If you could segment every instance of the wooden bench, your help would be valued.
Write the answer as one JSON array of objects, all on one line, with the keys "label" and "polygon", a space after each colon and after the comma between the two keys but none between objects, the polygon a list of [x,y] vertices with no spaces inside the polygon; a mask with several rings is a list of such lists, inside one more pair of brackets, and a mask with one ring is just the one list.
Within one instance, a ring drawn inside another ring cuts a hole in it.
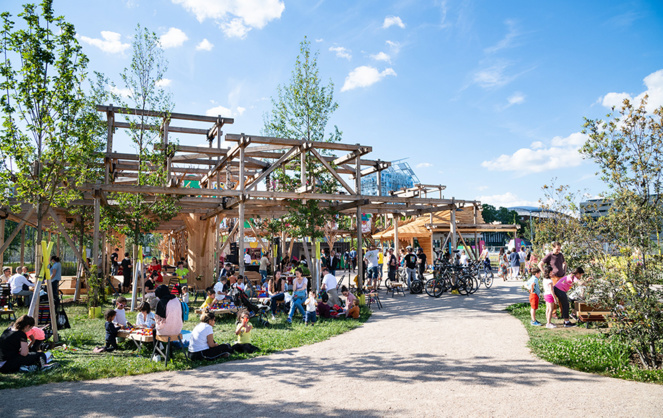
[{"label": "wooden bench", "polygon": [[575,308],[577,317],[579,322],[591,323],[592,322],[606,322],[606,317],[612,312],[602,307],[593,306],[589,304],[582,302],[575,302]]},{"label": "wooden bench", "polygon": [[392,297],[394,297],[396,293],[399,293],[405,296],[404,288],[404,284],[400,282],[392,282],[388,288],[387,289],[387,294],[392,293]]},{"label": "wooden bench", "polygon": [[2,315],[6,315],[8,316],[8,320],[16,320],[15,311],[12,309],[5,310],[2,308],[0,308],[0,317],[2,317]]},{"label": "wooden bench", "polygon": [[155,333],[154,342],[154,346],[152,355],[153,359],[157,353],[165,357],[164,364],[167,367],[170,358],[172,353],[172,343],[179,342],[181,348],[187,360],[189,359],[188,348],[184,346],[181,333],[177,335],[160,335]]}]

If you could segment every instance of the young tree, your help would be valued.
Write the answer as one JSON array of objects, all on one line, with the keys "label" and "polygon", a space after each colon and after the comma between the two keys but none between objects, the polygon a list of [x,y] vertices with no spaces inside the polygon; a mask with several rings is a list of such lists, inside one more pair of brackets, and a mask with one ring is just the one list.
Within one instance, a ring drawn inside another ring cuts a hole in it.
[{"label": "young tree", "polygon": [[82,195],[75,187],[87,182],[94,176],[94,166],[99,160],[101,122],[95,110],[86,99],[82,86],[85,79],[88,60],[77,40],[74,26],[55,14],[51,0],[43,0],[39,6],[27,4],[19,15],[22,21],[20,27],[16,26],[8,12],[2,13],[2,46],[3,60],[0,66],[2,96],[0,100],[3,128],[0,134],[0,161],[7,165],[0,173],[0,189],[12,193],[0,193],[0,205],[16,205],[21,202],[31,204],[36,208],[37,230],[35,268],[39,273],[43,221],[50,206],[63,207]]},{"label": "young tree", "polygon": [[[337,142],[341,140],[341,133],[336,125],[330,133],[326,132],[327,124],[331,115],[339,106],[333,99],[334,84],[330,81],[327,87],[321,83],[317,62],[317,53],[311,53],[310,43],[306,38],[300,44],[300,53],[297,57],[289,84],[277,87],[277,99],[272,99],[273,111],[265,117],[264,133],[270,136],[318,141]],[[331,175],[319,169],[320,163],[309,154],[306,159],[306,175],[304,180],[300,175],[300,165],[296,163],[285,164],[284,169],[276,170],[273,177],[276,190],[293,191],[299,188],[326,193],[334,193],[337,189],[337,183]],[[292,228],[294,236],[310,239],[312,243],[324,236],[323,226],[335,213],[319,204],[316,200],[292,200],[287,203],[289,208],[288,221]],[[304,243],[305,256],[311,260],[306,241]]]},{"label": "young tree", "polygon": [[[168,114],[172,111],[173,106],[170,95],[159,84],[164,78],[168,65],[156,34],[138,25],[135,34],[133,44],[133,54],[130,66],[121,73],[121,78],[124,88],[128,91],[127,104],[124,97],[114,95],[114,100],[120,102],[123,107],[161,112]],[[119,226],[120,232],[129,237],[132,242],[138,245],[145,245],[145,236],[162,222],[170,219],[177,214],[176,198],[161,195],[149,197],[140,194],[114,193],[111,198],[116,201],[116,205],[108,208],[110,217],[115,225]],[[137,175],[136,184],[142,186],[165,186],[168,180],[165,165],[167,150],[155,151],[153,146],[161,142],[162,124],[168,119],[141,115],[128,117],[130,125],[129,133],[137,155]]]}]

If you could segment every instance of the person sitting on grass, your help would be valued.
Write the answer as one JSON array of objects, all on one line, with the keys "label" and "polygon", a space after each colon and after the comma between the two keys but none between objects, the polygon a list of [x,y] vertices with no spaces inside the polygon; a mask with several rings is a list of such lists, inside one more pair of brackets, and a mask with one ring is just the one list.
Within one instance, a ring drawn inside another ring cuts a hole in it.
[{"label": "person sitting on grass", "polygon": [[529,296],[531,319],[531,326],[542,326],[536,319],[536,310],[538,309],[540,297],[539,296],[540,294],[539,279],[541,275],[541,271],[538,267],[534,266],[531,270],[532,275],[530,279],[526,282],[526,287],[530,294]]},{"label": "person sitting on grass", "polygon": [[136,327],[141,328],[147,328],[151,329],[155,327],[156,324],[155,315],[151,310],[149,303],[143,302],[139,307],[139,312],[137,315],[136,323]]},{"label": "person sitting on grass", "polygon": [[[544,300],[546,304],[546,328],[552,329],[557,327],[551,322],[555,304],[553,289],[553,281],[551,277],[552,267],[549,265],[545,265],[543,273],[543,282]],[[532,264],[531,270],[539,267],[533,267],[537,264]]]},{"label": "person sitting on grass", "polygon": [[34,353],[42,351],[42,344],[46,341],[45,333],[42,328],[36,327],[38,326],[34,326],[25,334],[28,338],[29,342],[29,352]]},{"label": "person sitting on grass", "polygon": [[123,296],[119,296],[116,300],[115,320],[113,321],[122,327],[131,327],[132,325],[126,319],[126,315],[125,308],[127,303],[127,299]]},{"label": "person sitting on grass", "polygon": [[41,352],[33,353],[29,352],[27,333],[35,326],[35,319],[26,315],[22,315],[8,328],[4,331],[0,337],[0,373],[6,374],[20,371],[25,372],[29,372],[57,367],[58,363],[47,364],[47,359],[46,354]]},{"label": "person sitting on grass", "polygon": [[114,321],[116,318],[116,311],[110,309],[105,312],[104,317],[106,321],[105,326],[106,333],[105,340],[105,347],[96,347],[95,352],[111,352],[118,349],[117,338],[118,333],[123,327],[115,325]]},{"label": "person sitting on grass", "polygon": [[215,292],[214,288],[209,288],[206,290],[207,296],[207,297],[204,302],[199,309],[204,310],[207,308],[211,307],[215,300]]},{"label": "person sitting on grass", "polygon": [[306,298],[307,280],[303,275],[301,267],[295,270],[296,277],[293,281],[293,293],[289,315],[287,319],[287,323],[292,323],[292,319],[296,310],[300,311],[303,317],[305,317],[305,311],[302,304]]},{"label": "person sitting on grass", "polygon": [[314,291],[310,291],[308,299],[304,303],[306,306],[306,314],[304,320],[305,326],[309,324],[309,322],[312,327],[315,323],[317,318],[316,317],[317,299]]},{"label": "person sitting on grass", "polygon": [[242,309],[238,314],[238,321],[235,333],[238,336],[237,343],[232,346],[233,352],[240,353],[252,353],[259,350],[259,348],[251,344],[252,337],[251,336],[252,326],[249,322],[250,317],[248,310]]},{"label": "person sitting on grass", "polygon": [[574,283],[577,282],[584,284],[581,280],[584,273],[583,267],[577,267],[572,274],[562,277],[554,286],[554,292],[562,308],[562,317],[564,320],[564,327],[572,327],[577,325],[569,321],[569,301],[567,293]]},{"label": "person sitting on grass", "polygon": [[353,306],[353,302],[356,298],[348,289],[344,284],[341,288],[341,292],[344,297],[346,298],[346,302],[345,306],[346,310],[346,318],[347,316],[347,311]]},{"label": "person sitting on grass", "polygon": [[352,303],[352,307],[346,312],[346,318],[349,318],[358,319],[360,315],[359,301],[355,298]]},{"label": "person sitting on grass", "polygon": [[215,315],[206,309],[200,317],[200,323],[193,329],[189,346],[189,350],[192,360],[213,360],[220,358],[228,357],[232,349],[228,344],[218,344],[214,341],[213,334],[213,327],[215,324]]}]

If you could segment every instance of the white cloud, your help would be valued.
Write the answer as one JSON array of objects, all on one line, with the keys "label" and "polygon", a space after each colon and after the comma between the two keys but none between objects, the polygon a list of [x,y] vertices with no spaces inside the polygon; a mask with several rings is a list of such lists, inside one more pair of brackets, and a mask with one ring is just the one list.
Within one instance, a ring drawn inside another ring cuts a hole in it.
[{"label": "white cloud", "polygon": [[423,162],[416,165],[416,168],[429,168],[433,166],[433,163]]},{"label": "white cloud", "polygon": [[476,71],[473,76],[473,82],[484,88],[491,88],[504,86],[514,80],[516,76],[506,76],[505,71],[509,65],[503,61],[486,68]]},{"label": "white cloud", "polygon": [[328,51],[335,52],[337,57],[346,59],[351,60],[351,56],[350,52],[352,52],[344,47],[339,47],[330,47]]},{"label": "white cloud", "polygon": [[381,26],[385,29],[395,25],[403,29],[405,28],[405,25],[399,16],[388,16],[384,18],[383,26]]},{"label": "white cloud", "polygon": [[540,206],[538,201],[531,201],[525,200],[514,194],[510,192],[506,192],[508,193],[493,195],[481,196],[477,197],[477,200],[481,201],[482,204],[489,204],[497,208],[502,207],[532,206],[536,207]]},{"label": "white cloud", "polygon": [[523,93],[519,92],[515,92],[514,94],[510,96],[507,100],[508,104],[508,106],[511,106],[517,104],[521,104],[525,102],[525,96]]},{"label": "white cloud", "polygon": [[239,105],[236,109],[239,116],[240,116],[245,112],[246,108],[240,106]]},{"label": "white cloud", "polygon": [[115,32],[107,31],[101,31],[101,36],[103,39],[92,38],[84,36],[79,37],[83,42],[96,47],[107,53],[113,54],[118,53],[122,53],[132,46],[128,43],[121,43],[121,34]]},{"label": "white cloud", "polygon": [[489,186],[483,185],[484,186],[479,186],[478,185],[477,190],[481,191],[485,191],[485,190],[489,189]]},{"label": "white cloud", "polygon": [[164,78],[164,79],[159,80],[156,82],[156,86],[159,87],[167,87],[171,85],[172,81],[173,80],[169,79]]},{"label": "white cloud", "polygon": [[385,43],[393,50],[395,50],[395,53],[399,52],[400,48],[400,43],[388,40]]},{"label": "white cloud", "polygon": [[663,68],[645,77],[643,81],[647,89],[645,91],[634,97],[627,93],[618,93],[612,92],[607,94],[600,100],[602,105],[609,108],[615,107],[619,109],[624,99],[629,99],[634,106],[639,106],[640,102],[645,95],[648,95],[648,103],[646,107],[646,110],[651,113],[657,108],[663,105]]},{"label": "white cloud", "polygon": [[207,110],[206,113],[207,116],[216,116],[220,115],[224,117],[230,117],[232,116],[232,112],[229,108],[222,106],[217,106]]},{"label": "white cloud", "polygon": [[161,46],[165,49],[178,47],[182,46],[184,42],[188,40],[187,35],[181,30],[177,28],[171,27],[167,32],[160,37]]},{"label": "white cloud", "polygon": [[506,20],[505,23],[508,28],[508,31],[504,38],[500,40],[497,44],[488,48],[484,49],[484,52],[488,54],[493,54],[504,49],[508,48],[512,46],[515,39],[518,37],[519,33],[515,28],[515,22],[512,20]]},{"label": "white cloud", "polygon": [[389,75],[396,76],[396,73],[391,67],[379,72],[376,68],[368,66],[360,66],[351,71],[346,78],[341,91],[348,91],[360,87],[367,87],[379,81]]},{"label": "white cloud", "polygon": [[196,50],[212,51],[210,50],[212,50],[214,46],[211,42],[206,39],[204,39],[196,46]]},{"label": "white cloud", "polygon": [[110,92],[114,94],[122,97],[129,98],[131,95],[131,89],[127,88],[122,89],[115,86],[111,86],[110,88]]},{"label": "white cloud", "polygon": [[546,148],[541,142],[534,142],[530,148],[522,148],[510,155],[504,154],[492,160],[482,162],[482,166],[492,171],[511,171],[518,172],[522,174],[535,173],[551,170],[578,166],[582,163],[583,159],[578,149],[584,144],[587,139],[586,135],[577,132],[572,134],[567,137],[554,137],[551,141],[550,146]]},{"label": "white cloud", "polygon": [[530,148],[534,149],[538,149],[543,148],[544,145],[543,142],[539,141],[534,141],[530,146]]},{"label": "white cloud", "polygon": [[324,42],[324,39],[323,38],[319,38],[314,40],[316,41],[314,42],[319,43]]},{"label": "white cloud", "polygon": [[379,53],[371,55],[370,57],[375,60],[380,61],[390,62],[391,61],[391,57],[387,54],[383,52],[379,52]]},{"label": "white cloud", "polygon": [[285,8],[283,1],[279,0],[171,0],[175,4],[182,5],[186,10],[194,15],[199,22],[203,22],[208,19],[214,20],[227,37],[245,38],[251,29],[261,29],[272,20],[280,18]]}]

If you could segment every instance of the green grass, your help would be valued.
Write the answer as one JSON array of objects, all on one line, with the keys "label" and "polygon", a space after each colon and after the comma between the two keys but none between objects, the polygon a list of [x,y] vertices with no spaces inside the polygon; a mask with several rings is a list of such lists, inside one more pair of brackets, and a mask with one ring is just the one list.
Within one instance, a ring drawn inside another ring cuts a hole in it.
[{"label": "green grass", "polygon": [[[663,370],[644,370],[631,362],[632,351],[627,345],[615,340],[608,335],[595,328],[589,329],[583,327],[547,329],[543,326],[530,326],[530,303],[520,303],[506,307],[508,311],[523,323],[530,337],[529,346],[536,355],[546,361],[580,371],[629,380],[663,384]],[[537,311],[537,317],[541,322],[545,322],[544,314],[545,306]]]},{"label": "green grass", "polygon": [[[152,344],[145,344],[141,353],[138,353],[132,341],[120,343],[121,351],[96,354],[91,351],[97,346],[104,344],[105,332],[103,319],[88,319],[87,306],[66,304],[66,309],[72,329],[60,330],[60,339],[68,348],[60,347],[52,351],[56,359],[62,367],[51,371],[26,374],[0,375],[0,389],[17,388],[54,382],[73,381],[142,374],[166,370],[162,362],[158,363],[151,361]],[[371,313],[366,307],[362,305],[360,320],[319,320],[314,327],[305,327],[300,316],[296,315],[292,325],[287,324],[285,315],[279,314],[268,329],[257,326],[257,318],[250,321],[255,325],[251,342],[262,350],[253,354],[235,354],[226,359],[221,359],[215,362],[201,361],[187,361],[181,352],[176,353],[174,360],[168,366],[167,370],[185,370],[216,363],[260,356],[325,340],[358,327],[370,317]],[[235,316],[225,315],[216,322],[214,336],[216,343],[235,343]],[[198,316],[192,310],[188,320],[184,325],[184,330],[192,330],[199,321]],[[134,323],[136,313],[127,312],[128,321]],[[3,318],[0,322],[2,329],[6,328],[10,322]],[[18,308],[17,316],[25,313],[26,308]],[[102,312],[111,307],[108,305],[103,307]]]}]

